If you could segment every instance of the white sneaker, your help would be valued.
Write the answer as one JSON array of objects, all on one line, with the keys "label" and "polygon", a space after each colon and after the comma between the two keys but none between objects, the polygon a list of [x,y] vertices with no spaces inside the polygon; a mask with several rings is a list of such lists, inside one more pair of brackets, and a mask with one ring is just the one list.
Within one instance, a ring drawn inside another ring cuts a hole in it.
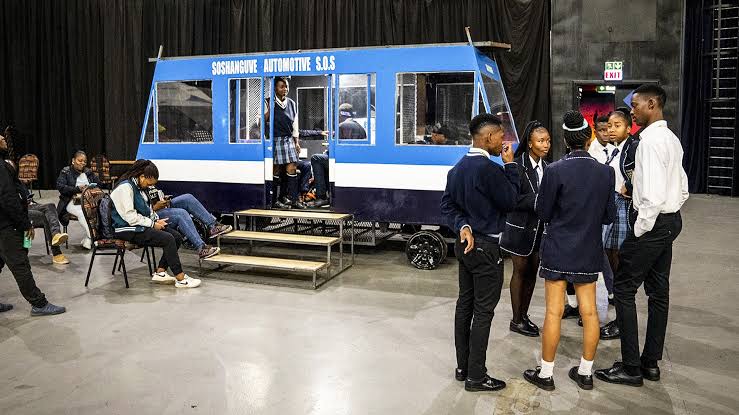
[{"label": "white sneaker", "polygon": [[201,283],[200,279],[191,278],[186,273],[183,279],[184,280],[179,280],[175,282],[175,286],[178,288],[194,288],[198,287]]},{"label": "white sneaker", "polygon": [[170,275],[165,271],[165,272],[156,272],[152,274],[152,280],[150,281],[162,284],[173,284],[176,280],[176,278]]},{"label": "white sneaker", "polygon": [[86,249],[89,250],[91,250],[92,246],[92,241],[90,238],[86,238],[81,241],[81,246]]}]

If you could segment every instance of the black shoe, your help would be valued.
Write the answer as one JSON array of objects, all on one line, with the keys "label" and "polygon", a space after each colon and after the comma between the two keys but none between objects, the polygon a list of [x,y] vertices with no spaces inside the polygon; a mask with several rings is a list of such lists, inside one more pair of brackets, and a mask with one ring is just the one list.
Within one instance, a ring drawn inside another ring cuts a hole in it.
[{"label": "black shoe", "polygon": [[538,328],[532,323],[526,319],[522,319],[521,323],[516,323],[512,320],[509,325],[510,331],[526,336],[531,337],[539,337],[539,332]]},{"label": "black shoe", "polygon": [[13,305],[0,303],[0,312],[5,312],[9,311],[13,309]]},{"label": "black shoe", "polygon": [[643,378],[641,374],[639,375],[633,376],[627,373],[622,362],[616,361],[612,368],[596,370],[595,375],[599,380],[610,383],[639,387],[643,386]]},{"label": "black shoe", "polygon": [[276,200],[273,205],[273,208],[281,210],[289,210],[292,208],[291,205],[280,200]]},{"label": "black shoe", "polygon": [[600,328],[600,340],[611,340],[620,338],[620,330],[615,319]]},{"label": "black shoe", "polygon": [[484,379],[480,381],[475,381],[468,378],[465,381],[465,390],[472,392],[497,391],[502,389],[506,387],[506,383],[500,380],[495,379],[486,374]]},{"label": "black shoe", "polygon": [[328,199],[324,199],[318,198],[317,199],[313,201],[308,204],[308,207],[313,208],[319,208],[327,206],[329,206],[330,203]]},{"label": "black shoe", "polygon": [[640,370],[643,378],[655,382],[660,380],[660,371],[659,367],[646,367],[642,365],[641,367],[640,365]]},{"label": "black shoe", "polygon": [[570,369],[569,374],[570,379],[577,383],[580,388],[586,390],[593,390],[593,382],[592,375],[580,375],[578,372],[579,366],[575,366]]},{"label": "black shoe", "polygon": [[291,207],[294,209],[306,209],[307,207],[304,203],[298,200],[291,202]]},{"label": "black shoe", "polygon": [[583,322],[581,317],[579,317],[577,322],[578,326],[583,327]]},{"label": "black shoe", "polygon": [[576,318],[580,316],[578,307],[571,307],[569,304],[565,305],[565,306],[563,314],[562,319],[567,319]]},{"label": "black shoe", "polygon": [[555,389],[555,385],[552,377],[544,378],[538,377],[541,370],[541,367],[537,367],[536,369],[531,369],[527,370],[522,374],[527,381],[544,390],[551,391]]},{"label": "black shoe", "polygon": [[456,368],[455,371],[455,379],[458,381],[465,381],[467,377],[467,371],[462,369]]}]

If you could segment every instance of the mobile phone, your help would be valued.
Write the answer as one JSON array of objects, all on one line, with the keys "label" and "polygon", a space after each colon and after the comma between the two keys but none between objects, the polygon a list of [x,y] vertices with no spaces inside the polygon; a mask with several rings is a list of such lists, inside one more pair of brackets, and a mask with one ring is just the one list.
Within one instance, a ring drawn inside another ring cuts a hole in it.
[{"label": "mobile phone", "polygon": [[174,195],[165,195],[164,198],[164,200],[171,200],[173,196]]},{"label": "mobile phone", "polygon": [[96,183],[89,183],[88,187],[93,188],[97,187],[99,185]]}]

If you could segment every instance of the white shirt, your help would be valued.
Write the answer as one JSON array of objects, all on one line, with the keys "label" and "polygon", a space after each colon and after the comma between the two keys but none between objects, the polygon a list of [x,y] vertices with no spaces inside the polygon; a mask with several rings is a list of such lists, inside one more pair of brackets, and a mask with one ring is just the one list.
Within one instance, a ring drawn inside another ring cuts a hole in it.
[{"label": "white shirt", "polygon": [[[611,159],[609,166],[615,170],[615,192],[620,193],[621,189],[625,182],[625,180],[621,172],[620,165],[621,156],[626,142],[625,138],[621,143],[617,145],[613,144],[610,150],[608,158]],[[614,154],[617,149],[619,153]]]},{"label": "white shirt", "polygon": [[79,187],[81,186],[88,185],[90,184],[89,180],[85,173],[83,172],[77,177],[75,185]]},{"label": "white shirt", "polygon": [[541,158],[540,159],[538,163],[531,157],[530,152],[528,157],[529,157],[532,167],[535,171],[537,175],[537,185],[540,185],[543,172],[543,164]]},{"label": "white shirt", "polygon": [[667,126],[666,121],[660,119],[642,130],[640,134],[641,140],[636,152],[635,169],[633,175],[633,201],[638,214],[634,229],[635,236],[639,237],[652,230],[657,217],[661,213],[672,213],[677,212],[689,197],[687,176],[682,166],[683,150],[678,138]]},{"label": "white shirt", "polygon": [[603,164],[606,162],[608,157],[612,152],[614,148],[613,144],[608,143],[604,146],[595,138],[588,149],[588,153],[600,163]]}]

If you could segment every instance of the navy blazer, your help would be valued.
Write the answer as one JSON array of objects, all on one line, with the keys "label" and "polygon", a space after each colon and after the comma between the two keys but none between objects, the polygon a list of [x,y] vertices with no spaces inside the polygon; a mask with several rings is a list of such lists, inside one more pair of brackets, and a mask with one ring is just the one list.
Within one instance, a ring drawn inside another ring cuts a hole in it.
[{"label": "navy blazer", "polygon": [[[526,152],[515,160],[519,172],[520,184],[520,192],[515,209],[507,214],[505,229],[501,238],[500,248],[517,256],[528,256],[532,254],[541,223],[534,209],[535,200],[539,189],[537,174],[531,163],[530,154]],[[542,159],[543,170],[547,169],[547,163]]]},{"label": "navy blazer", "polygon": [[597,274],[603,267],[602,225],[609,224],[615,220],[616,212],[614,195],[615,171],[607,165],[598,162],[585,151],[578,150],[549,165],[543,177],[535,205],[535,210],[539,217],[546,225],[541,244],[541,268],[555,272],[577,274]]},{"label": "navy blazer", "polygon": [[635,165],[635,156],[639,141],[638,137],[631,135],[626,140],[626,142],[623,147],[623,151],[620,156],[620,172],[625,180],[625,186],[627,190],[627,195],[631,195],[633,190],[632,178]]}]

